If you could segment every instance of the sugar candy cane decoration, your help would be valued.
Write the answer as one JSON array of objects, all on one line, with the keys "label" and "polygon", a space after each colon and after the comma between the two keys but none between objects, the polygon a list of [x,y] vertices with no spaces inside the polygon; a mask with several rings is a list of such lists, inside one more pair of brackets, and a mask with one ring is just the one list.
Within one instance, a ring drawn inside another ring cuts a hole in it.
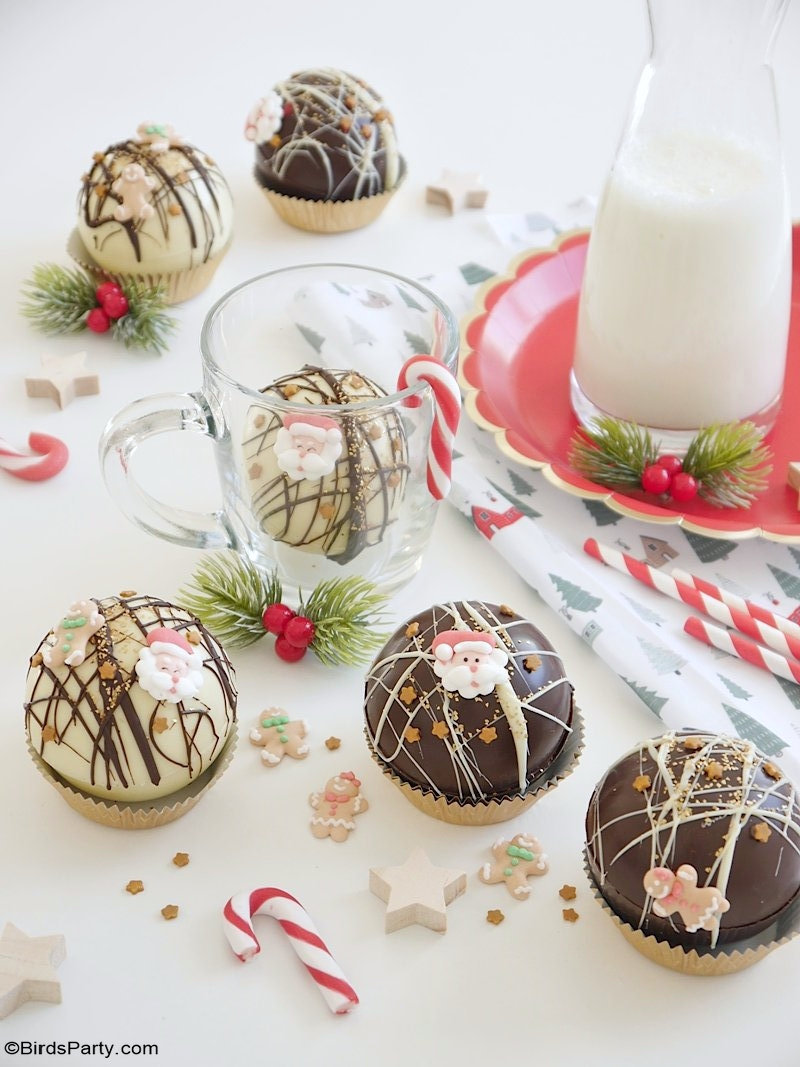
[{"label": "sugar candy cane decoration", "polygon": [[51,478],[61,471],[67,462],[69,453],[66,445],[58,438],[38,433],[31,433],[28,439],[29,451],[22,451],[17,449],[4,439],[0,437],[0,469],[13,476],[26,481],[41,481]]},{"label": "sugar candy cane decoration", "polygon": [[674,574],[667,574],[610,547],[598,544],[595,539],[591,538],[584,543],[584,551],[605,563],[676,600],[680,600],[694,609],[739,632],[762,642],[783,655],[800,659],[800,638],[785,633],[756,618],[746,610],[742,610],[675,578]]},{"label": "sugar candy cane decoration", "polygon": [[785,617],[770,611],[762,606],[721,588],[708,581],[677,568],[673,568],[670,573],[677,581],[692,586],[702,593],[719,600],[732,609],[751,616],[768,627],[772,627],[794,639],[800,644],[800,625]]},{"label": "sugar candy cane decoration", "polygon": [[358,1003],[358,997],[324,943],[306,911],[294,897],[279,888],[265,887],[235,895],[226,904],[224,910],[224,932],[232,950],[242,962],[246,962],[260,952],[260,945],[253,929],[252,918],[258,914],[268,915],[276,919],[289,938],[296,953],[313,978],[330,1009],[336,1014],[348,1014]]},{"label": "sugar candy cane decoration", "polygon": [[786,658],[773,650],[761,646],[745,637],[696,617],[692,616],[685,621],[684,628],[686,633],[704,643],[750,663],[775,675],[800,683],[800,662]]},{"label": "sugar candy cane decoration", "polygon": [[[423,382],[431,387],[434,403],[434,417],[431,429],[427,461],[427,486],[434,499],[440,500],[447,496],[450,489],[453,445],[460,417],[461,405],[460,393],[455,378],[443,363],[429,355],[419,354],[408,359],[400,371],[397,388],[401,391]],[[409,397],[405,402],[408,407],[419,406],[419,397]]]}]

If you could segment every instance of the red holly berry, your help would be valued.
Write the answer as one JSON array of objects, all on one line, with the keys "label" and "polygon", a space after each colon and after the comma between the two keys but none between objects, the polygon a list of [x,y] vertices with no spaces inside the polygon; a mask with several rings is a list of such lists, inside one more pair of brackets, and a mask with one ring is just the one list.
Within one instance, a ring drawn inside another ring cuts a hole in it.
[{"label": "red holly berry", "polygon": [[658,495],[666,492],[670,487],[672,477],[669,471],[664,467],[657,463],[647,466],[644,470],[641,477],[641,484],[642,488],[645,492]]},{"label": "red holly berry", "polygon": [[697,481],[691,474],[682,471],[675,475],[670,486],[670,494],[673,500],[680,503],[687,502],[693,499],[697,495],[699,487]]},{"label": "red holly berry", "polygon": [[267,631],[276,635],[282,635],[289,621],[294,618],[295,614],[293,610],[283,603],[276,603],[268,606],[263,613],[262,618],[262,624]]},{"label": "red holly berry", "polygon": [[121,293],[121,287],[115,283],[111,282],[106,282],[99,285],[95,291],[95,296],[98,303],[102,305],[107,295],[111,293]]},{"label": "red holly berry", "polygon": [[315,634],[315,627],[312,621],[308,617],[298,615],[291,619],[287,624],[283,632],[283,636],[292,644],[298,647],[305,648],[312,642]]},{"label": "red holly berry", "polygon": [[293,644],[286,639],[285,635],[282,634],[277,637],[275,644],[275,652],[281,659],[287,662],[298,662],[306,653],[306,647]]},{"label": "red holly berry", "polygon": [[110,327],[110,321],[108,316],[102,308],[98,307],[90,310],[87,315],[86,322],[87,327],[92,331],[98,333],[106,332]]},{"label": "red holly berry", "polygon": [[127,314],[129,309],[129,305],[127,299],[123,293],[119,292],[111,292],[106,294],[102,302],[103,309],[110,319],[116,320]]},{"label": "red holly berry", "polygon": [[675,455],[669,454],[665,454],[658,457],[656,463],[667,470],[673,478],[677,474],[682,471],[682,459]]}]

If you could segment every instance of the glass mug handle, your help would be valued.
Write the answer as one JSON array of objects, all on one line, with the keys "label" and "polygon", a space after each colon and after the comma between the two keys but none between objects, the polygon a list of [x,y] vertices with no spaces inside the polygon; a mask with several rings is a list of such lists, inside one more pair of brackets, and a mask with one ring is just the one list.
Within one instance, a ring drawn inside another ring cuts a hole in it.
[{"label": "glass mug handle", "polygon": [[132,473],[131,460],[139,444],[151,437],[164,433],[188,430],[216,439],[213,417],[201,393],[164,393],[140,399],[122,409],[108,422],[99,442],[100,461],[107,488],[125,515],[136,525],[148,533],[176,544],[203,549],[236,548],[236,541],[222,511],[204,513],[179,509],[158,500],[143,489]]}]

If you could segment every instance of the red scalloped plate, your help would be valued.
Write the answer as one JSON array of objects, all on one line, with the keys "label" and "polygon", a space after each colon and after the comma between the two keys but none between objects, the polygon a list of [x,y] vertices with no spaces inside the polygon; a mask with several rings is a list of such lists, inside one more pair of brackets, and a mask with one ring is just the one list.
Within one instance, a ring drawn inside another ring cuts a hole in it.
[{"label": "red scalloped plate", "polygon": [[767,489],[749,509],[716,509],[698,499],[683,505],[659,504],[643,494],[615,492],[586,479],[567,462],[571,438],[578,424],[570,405],[569,382],[576,328],[578,300],[588,241],[588,230],[567,234],[550,248],[524,254],[512,263],[507,274],[487,281],[478,293],[475,310],[462,325],[463,344],[459,372],[467,412],[478,425],[493,432],[498,447],[509,459],[541,470],[553,485],[586,499],[600,499],[618,513],[654,523],[679,525],[714,538],[743,538],[760,536],[779,541],[800,542],[799,494],[785,483],[788,463],[800,457],[800,224],[793,228],[792,310],[783,404],[776,425],[767,439],[773,453],[773,468]]}]

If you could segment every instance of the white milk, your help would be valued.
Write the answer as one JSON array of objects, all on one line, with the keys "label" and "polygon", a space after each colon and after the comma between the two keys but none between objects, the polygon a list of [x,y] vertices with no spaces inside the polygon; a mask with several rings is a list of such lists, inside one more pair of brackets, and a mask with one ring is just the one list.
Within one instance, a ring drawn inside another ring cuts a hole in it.
[{"label": "white milk", "polygon": [[782,389],[790,308],[791,234],[785,185],[780,164],[735,141],[678,134],[630,145],[623,150],[609,178],[590,240],[580,304],[574,370],[580,389],[595,406],[612,415],[652,427],[690,430],[752,416],[776,401]]}]

